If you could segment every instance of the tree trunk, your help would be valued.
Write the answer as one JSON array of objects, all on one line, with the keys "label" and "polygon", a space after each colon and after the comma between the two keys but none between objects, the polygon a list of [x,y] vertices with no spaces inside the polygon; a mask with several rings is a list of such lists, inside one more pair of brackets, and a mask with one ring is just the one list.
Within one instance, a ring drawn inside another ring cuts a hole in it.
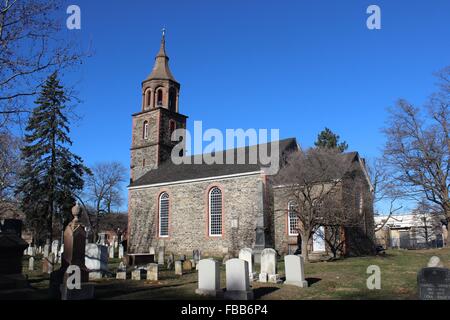
[{"label": "tree trunk", "polygon": [[307,235],[303,234],[302,235],[302,241],[301,243],[302,255],[304,258],[305,262],[309,262],[308,251],[308,245],[309,237]]}]

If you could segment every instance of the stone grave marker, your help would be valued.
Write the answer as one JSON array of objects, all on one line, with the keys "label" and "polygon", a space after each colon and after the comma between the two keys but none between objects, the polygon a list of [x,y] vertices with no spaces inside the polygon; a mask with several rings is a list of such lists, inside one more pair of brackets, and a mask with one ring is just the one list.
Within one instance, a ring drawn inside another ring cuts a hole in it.
[{"label": "stone grave marker", "polygon": [[118,258],[121,259],[124,257],[124,247],[121,243],[119,246],[118,253]]},{"label": "stone grave marker", "polygon": [[190,272],[192,269],[192,264],[190,260],[186,260],[184,261],[183,262],[183,266],[182,264],[183,270],[184,271]]},{"label": "stone grave marker", "polygon": [[29,263],[28,268],[29,271],[34,271],[34,257],[31,256],[29,259]]},{"label": "stone grave marker", "polygon": [[112,245],[111,244],[108,248],[109,258],[112,259],[114,258],[114,246]]},{"label": "stone grave marker", "polygon": [[246,260],[238,259],[233,259],[227,260],[226,265],[226,289],[224,297],[225,299],[234,300],[253,300],[253,292],[250,288],[250,281],[248,272],[249,270],[248,263]]},{"label": "stone grave marker", "polygon": [[155,249],[152,245],[150,248],[149,246],[149,254],[151,254],[155,255]]},{"label": "stone grave marker", "polygon": [[175,261],[175,275],[182,275],[183,273],[182,262],[180,261]]},{"label": "stone grave marker", "polygon": [[120,263],[117,269],[116,274],[116,279],[125,280],[127,279],[127,276],[126,267],[124,263],[125,262],[120,262]]},{"label": "stone grave marker", "polygon": [[255,279],[256,275],[253,270],[253,264],[254,260],[253,253],[252,249],[248,248],[244,248],[240,250],[239,255],[239,259],[244,260],[248,262],[248,266],[249,270],[248,269],[249,277],[250,281],[253,281]]},{"label": "stone grave marker", "polygon": [[261,251],[261,272],[259,278],[260,282],[266,282],[268,281],[274,283],[280,283],[281,281],[279,276],[277,273],[277,254],[275,250],[271,248],[267,248]]},{"label": "stone grave marker", "polygon": [[103,275],[108,272],[108,248],[105,246],[93,243],[88,243],[90,244],[86,244],[85,253],[85,264],[89,272],[89,279],[101,279]]},{"label": "stone grave marker", "polygon": [[419,292],[419,298],[422,300],[450,300],[450,270],[446,268],[431,267],[427,267],[420,270],[417,277]]},{"label": "stone grave marker", "polygon": [[154,263],[150,263],[147,267],[147,280],[154,281],[158,281],[158,264]]},{"label": "stone grave marker", "polygon": [[142,280],[146,275],[146,270],[141,268],[135,268],[131,273],[131,279],[134,280]]},{"label": "stone grave marker", "polygon": [[285,268],[286,280],[284,284],[297,286],[303,288],[308,287],[308,283],[305,279],[304,272],[304,259],[302,256],[292,255],[287,255],[284,257],[285,263]]},{"label": "stone grave marker", "polygon": [[164,247],[160,247],[158,253],[158,264],[160,265],[164,265],[164,255],[165,257]]},{"label": "stone grave marker", "polygon": [[220,288],[220,267],[219,262],[211,259],[206,259],[198,261],[198,287],[194,292],[200,295],[204,295],[216,297],[221,296],[223,292]]}]

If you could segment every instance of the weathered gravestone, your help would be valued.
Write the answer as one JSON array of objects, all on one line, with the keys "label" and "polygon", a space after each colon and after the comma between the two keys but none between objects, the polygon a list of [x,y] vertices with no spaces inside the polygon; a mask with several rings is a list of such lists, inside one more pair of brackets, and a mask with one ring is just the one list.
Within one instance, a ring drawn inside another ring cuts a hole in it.
[{"label": "weathered gravestone", "polygon": [[114,257],[114,247],[115,246],[111,245],[108,247],[109,257],[111,259],[115,258]]},{"label": "weathered gravestone", "polygon": [[421,300],[450,300],[450,270],[445,268],[439,268],[433,267],[431,268],[424,268],[420,270],[417,277],[419,292],[419,296]]},{"label": "weathered gravestone", "polygon": [[305,279],[304,272],[304,259],[302,256],[292,255],[286,255],[284,258],[285,264],[285,268],[286,280],[284,284],[290,285],[294,285],[300,287],[306,287],[309,285]]},{"label": "weathered gravestone", "polygon": [[248,271],[250,281],[252,281],[255,279],[256,275],[257,274],[253,272],[253,265],[254,259],[252,249],[248,248],[244,248],[240,250],[239,255],[239,259],[247,261]]},{"label": "weathered gravestone", "polygon": [[275,250],[271,248],[267,248],[261,251],[261,272],[259,278],[260,282],[266,282],[268,281],[273,283],[277,283],[281,282],[279,275],[277,273],[277,254]]},{"label": "weathered gravestone", "polygon": [[89,279],[101,279],[103,275],[108,272],[108,251],[107,247],[99,244],[90,243],[86,244],[85,251],[85,264],[89,272]]},{"label": "weathered gravestone", "polygon": [[191,265],[194,270],[194,268],[197,269],[196,266],[196,261],[193,259],[188,260],[191,262]]},{"label": "weathered gravestone", "polygon": [[152,245],[150,248],[149,246],[149,254],[155,255],[155,249]]},{"label": "weathered gravestone", "polygon": [[59,240],[54,240],[52,243],[51,247],[51,251],[55,256],[56,257],[57,257],[60,249]]},{"label": "weathered gravestone", "polygon": [[131,279],[134,280],[141,280],[145,278],[146,274],[146,270],[141,267],[134,269],[131,273]]},{"label": "weathered gravestone", "polygon": [[147,266],[147,280],[154,281],[158,281],[158,264],[152,263]]},{"label": "weathered gravestone", "polygon": [[[61,265],[60,269],[51,274],[50,285],[51,295],[56,297],[57,292],[62,300],[81,300],[92,299],[94,295],[94,286],[88,283],[89,277],[89,271],[85,265],[85,252],[86,232],[84,227],[79,221],[82,211],[80,206],[77,203],[72,209],[73,220],[67,226],[64,231],[64,248]],[[79,285],[73,287],[70,280],[74,279]]]},{"label": "weathered gravestone", "polygon": [[160,265],[164,265],[164,255],[165,257],[164,247],[160,247],[159,249],[158,256],[158,264]]},{"label": "weathered gravestone", "polygon": [[125,280],[127,279],[127,275],[125,263],[121,262],[120,263],[117,270],[116,275],[116,279]]},{"label": "weathered gravestone", "polygon": [[118,254],[118,258],[121,259],[124,257],[124,248],[122,244],[119,245]]},{"label": "weathered gravestone", "polygon": [[184,262],[183,260],[182,268],[183,266],[183,271],[185,271],[190,272],[192,269],[192,264],[190,260],[185,260]]},{"label": "weathered gravestone", "polygon": [[[28,286],[25,278],[22,272],[22,259],[24,250],[26,249],[28,245],[21,237],[22,221],[15,219],[5,219],[0,225],[0,300],[2,299],[3,295],[1,292],[4,290],[17,289],[24,289]],[[9,299],[10,295],[5,291],[5,298]],[[22,298],[27,294],[24,291],[24,295]]]},{"label": "weathered gravestone", "polygon": [[247,261],[240,259],[234,259],[227,260],[226,265],[226,290],[224,295],[225,299],[236,300],[253,300],[253,292],[250,288],[249,269]]},{"label": "weathered gravestone", "polygon": [[181,263],[181,261],[175,261],[175,275],[183,275],[182,261]]},{"label": "weathered gravestone", "polygon": [[30,271],[34,271],[34,257],[30,257],[29,260],[28,270]]},{"label": "weathered gravestone", "polygon": [[219,262],[212,259],[204,259],[199,261],[198,266],[198,289],[195,290],[196,293],[200,295],[204,295],[216,297],[222,295],[222,291],[220,288],[220,267]]},{"label": "weathered gravestone", "polygon": [[439,268],[443,268],[444,266],[439,257],[435,256],[432,256],[434,257],[431,257],[427,265],[427,267],[432,268],[432,267]]},{"label": "weathered gravestone", "polygon": [[47,258],[48,257],[50,252],[51,246],[49,242],[49,240],[47,240],[45,246],[44,244],[43,253],[44,258]]},{"label": "weathered gravestone", "polygon": [[200,250],[193,250],[193,259],[197,264],[201,259],[201,255]]}]

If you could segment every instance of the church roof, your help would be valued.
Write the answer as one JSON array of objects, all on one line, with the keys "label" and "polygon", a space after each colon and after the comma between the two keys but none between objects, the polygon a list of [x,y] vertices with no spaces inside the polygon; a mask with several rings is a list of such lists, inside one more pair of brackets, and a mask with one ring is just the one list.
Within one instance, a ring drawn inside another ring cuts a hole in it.
[{"label": "church roof", "polygon": [[[166,183],[189,180],[240,174],[261,171],[264,167],[259,158],[257,159],[256,163],[252,163],[249,160],[250,151],[256,151],[257,155],[262,146],[267,148],[267,153],[270,157],[271,151],[271,143],[267,144],[261,144],[239,148],[219,152],[210,155],[224,159],[222,164],[207,164],[204,160],[205,154],[190,156],[185,159],[189,159],[191,164],[187,163],[176,165],[170,160],[160,165],[158,169],[151,170],[135,181],[131,183],[129,187],[135,187],[162,183]],[[295,138],[290,138],[279,141],[279,148],[280,162],[283,158],[285,154],[291,150],[297,149],[297,143]],[[226,164],[225,158],[227,153],[233,151],[236,159],[239,151],[244,151],[245,155],[246,163],[242,164]]]},{"label": "church roof", "polygon": [[151,73],[145,81],[152,80],[169,80],[176,81],[170,70],[168,60],[169,62],[169,58],[166,53],[165,46],[165,34],[163,30],[161,42],[160,49],[155,59],[155,63],[153,69]]}]

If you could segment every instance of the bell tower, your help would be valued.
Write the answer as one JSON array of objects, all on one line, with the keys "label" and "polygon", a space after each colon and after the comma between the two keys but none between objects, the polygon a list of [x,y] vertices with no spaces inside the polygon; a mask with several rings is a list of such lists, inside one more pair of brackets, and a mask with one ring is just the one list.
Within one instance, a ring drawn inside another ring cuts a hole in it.
[{"label": "bell tower", "polygon": [[159,51],[156,56],[154,66],[150,75],[142,83],[142,103],[140,112],[136,113],[132,115],[132,134],[131,157],[131,182],[135,181],[151,170],[157,169],[164,161],[171,161],[171,153],[172,149],[178,142],[171,141],[171,134],[175,129],[186,128],[186,116],[179,113],[179,98],[180,84],[176,81],[169,68],[169,58],[166,53],[165,44],[165,31],[163,28],[161,43]]}]

